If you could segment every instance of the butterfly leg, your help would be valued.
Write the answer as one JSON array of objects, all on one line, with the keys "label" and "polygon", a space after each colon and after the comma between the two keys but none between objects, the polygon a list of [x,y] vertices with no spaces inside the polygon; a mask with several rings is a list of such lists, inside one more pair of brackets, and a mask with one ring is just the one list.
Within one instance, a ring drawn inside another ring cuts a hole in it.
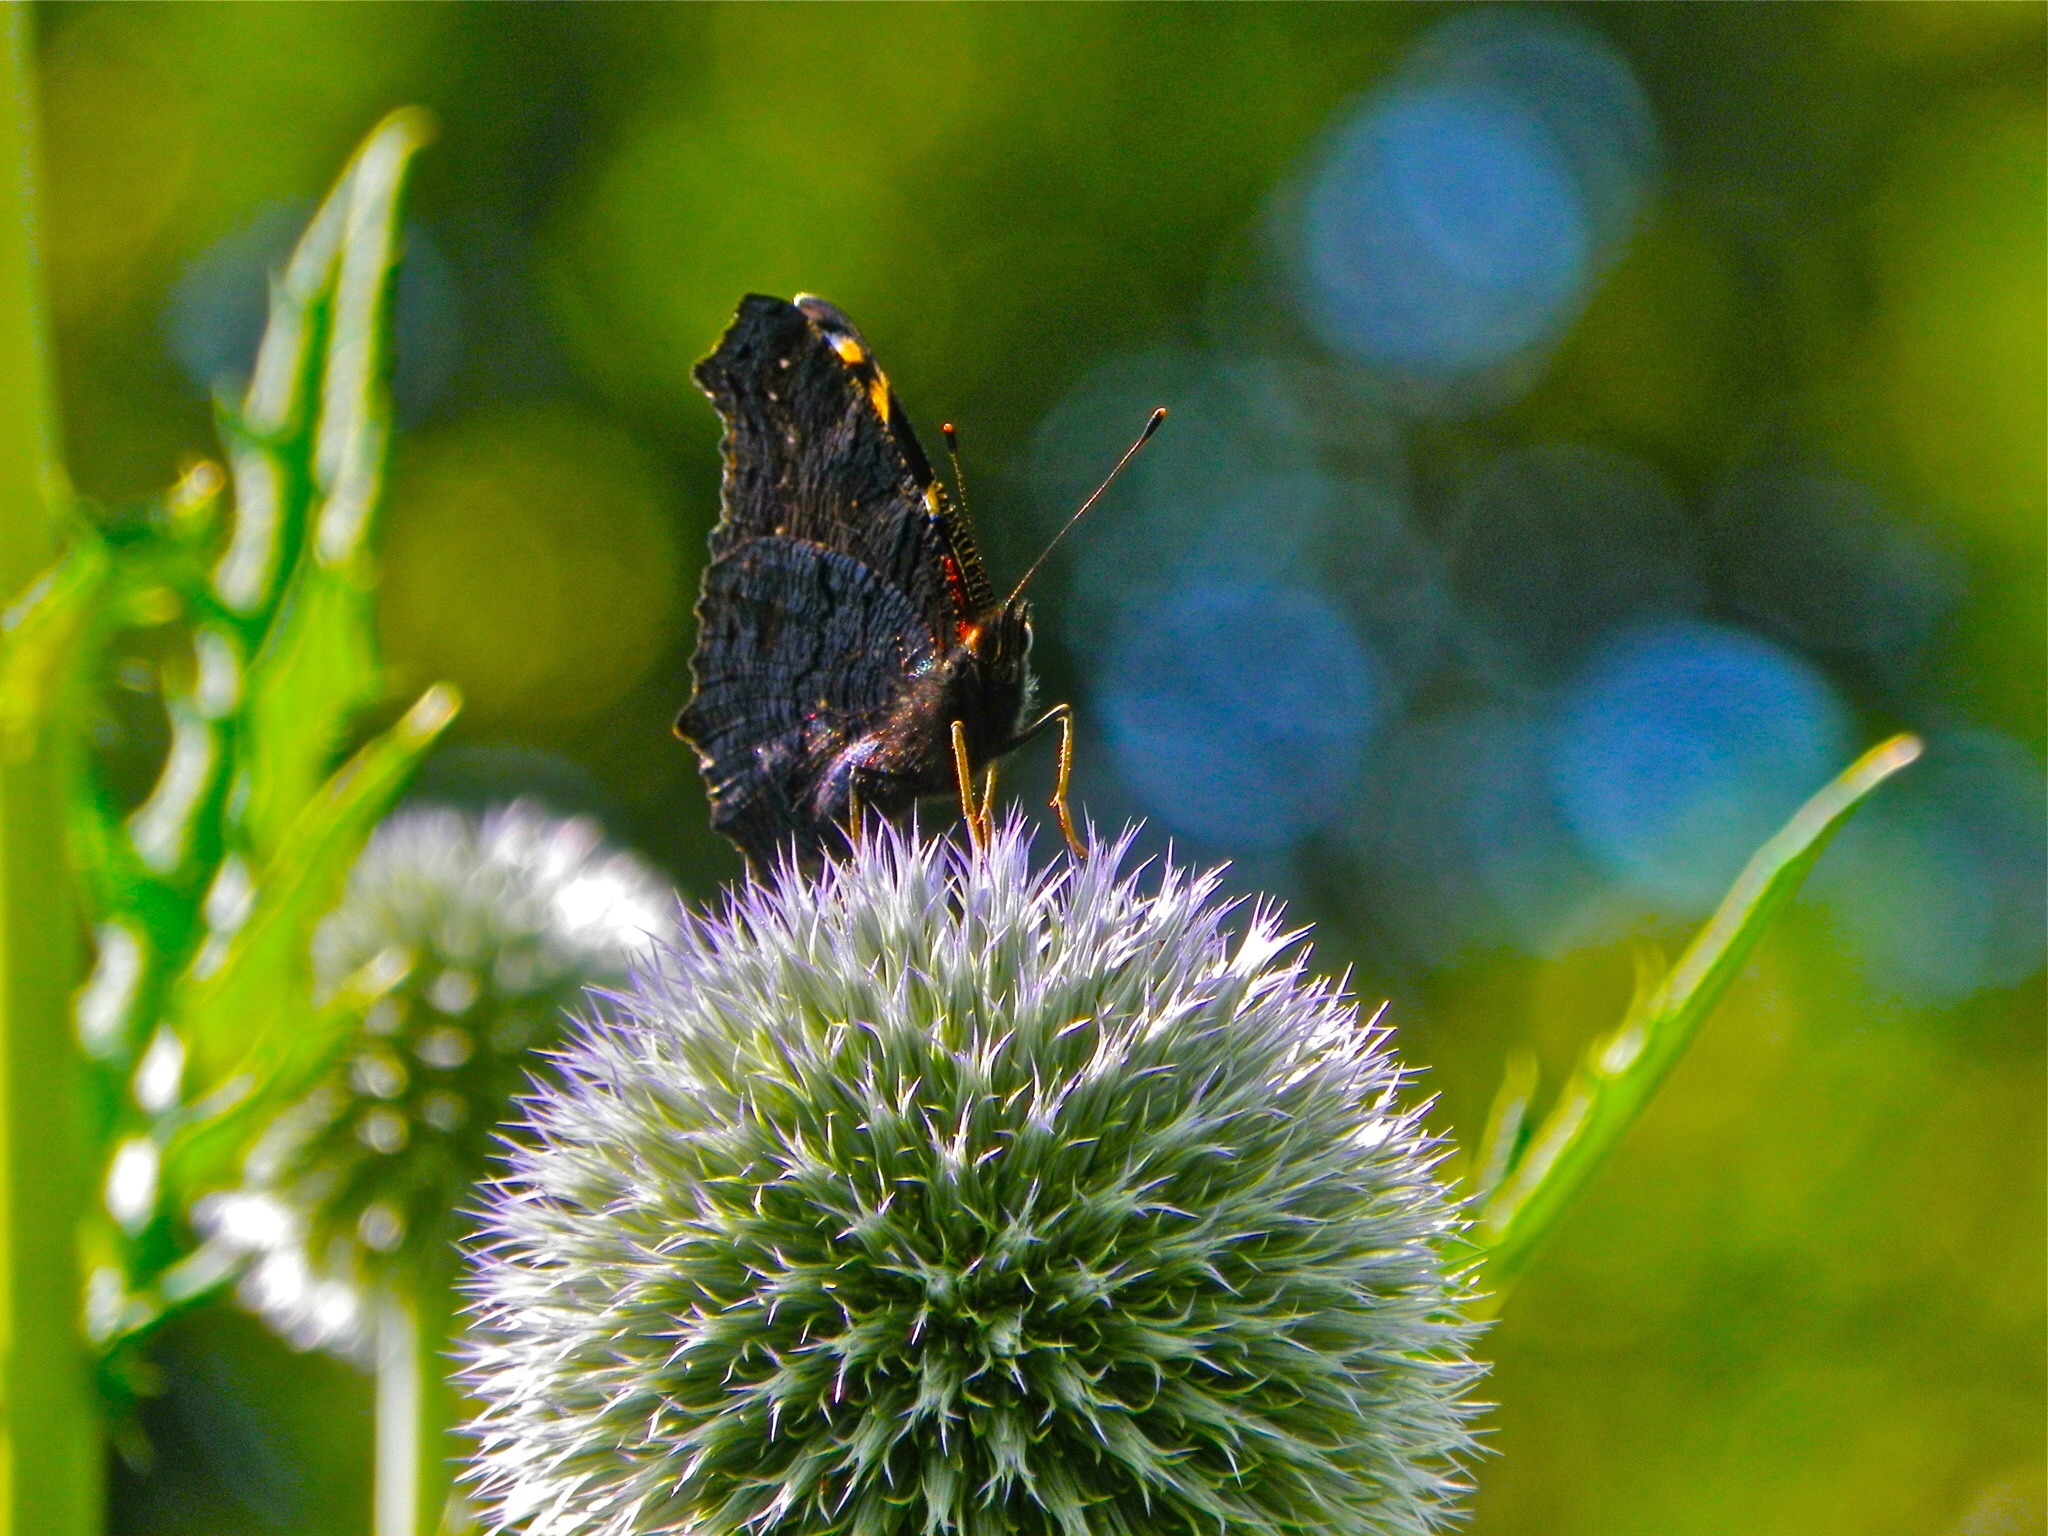
[{"label": "butterfly leg", "polygon": [[993,838],[993,818],[992,813],[997,784],[997,763],[992,759],[985,771],[979,814],[984,842]]},{"label": "butterfly leg", "polygon": [[1056,814],[1062,834],[1072,855],[1077,859],[1086,859],[1086,849],[1076,832],[1067,803],[1067,798],[1074,752],[1074,718],[1071,706],[1064,702],[1053,706],[1019,734],[1013,745],[1021,745],[1057,721],[1061,729],[1061,741],[1058,754],[1056,783],[1050,804]]},{"label": "butterfly leg", "polygon": [[956,719],[951,724],[951,739],[957,785],[963,817],[967,824],[971,845],[979,853],[983,842],[981,822],[977,809],[974,781],[967,745],[964,722]]},{"label": "butterfly leg", "polygon": [[1051,801],[1064,838],[1073,857],[1085,861],[1087,852],[1073,825],[1067,799],[1074,753],[1074,723],[1072,709],[1063,703],[1058,708],[1061,730],[1061,739],[1057,763],[1056,785]]}]

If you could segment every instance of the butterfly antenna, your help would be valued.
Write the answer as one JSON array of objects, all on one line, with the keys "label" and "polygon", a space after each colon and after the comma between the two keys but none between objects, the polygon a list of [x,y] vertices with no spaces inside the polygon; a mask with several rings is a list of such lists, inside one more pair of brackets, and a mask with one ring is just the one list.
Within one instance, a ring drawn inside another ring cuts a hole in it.
[{"label": "butterfly antenna", "polygon": [[1164,406],[1155,409],[1144,428],[1104,479],[1067,520],[1032,563],[1011,593],[1005,604],[1013,603],[1051,552],[1072,528],[1097,502],[1124,469],[1153,436],[1168,414]]},{"label": "butterfly antenna", "polygon": [[959,499],[962,515],[967,515],[969,511],[961,462],[958,448],[957,433],[954,424],[949,421],[942,424],[942,434],[945,440],[953,474],[955,493]]}]

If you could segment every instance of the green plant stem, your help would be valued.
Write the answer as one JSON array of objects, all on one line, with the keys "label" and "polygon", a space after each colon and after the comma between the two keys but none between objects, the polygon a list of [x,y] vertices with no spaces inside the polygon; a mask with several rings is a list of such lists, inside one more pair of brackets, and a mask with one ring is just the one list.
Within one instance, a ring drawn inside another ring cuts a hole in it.
[{"label": "green plant stem", "polygon": [[388,1283],[377,1292],[377,1358],[375,1434],[374,1536],[443,1536],[460,1450],[452,1435],[457,1416],[457,1397],[448,1379],[448,1353],[455,1323],[451,1288],[437,1278],[413,1291]]},{"label": "green plant stem", "polygon": [[[1658,1090],[1779,911],[1791,898],[1834,832],[1874,789],[1921,754],[1920,742],[1900,735],[1871,750],[1812,798],[1754,855],[1715,913],[1669,973],[1639,997],[1616,1032],[1591,1046],[1522,1156],[1510,1160],[1496,1145],[1482,1148],[1479,1166],[1512,1165],[1484,1200],[1470,1237],[1484,1254],[1483,1285],[1490,1294],[1482,1312],[1496,1311],[1507,1288]],[[1496,1123],[1517,1126],[1535,1083],[1527,1070],[1511,1081],[1495,1111]]]},{"label": "green plant stem", "polygon": [[[0,1235],[0,1536],[86,1536],[101,1529],[102,1452],[82,1335],[76,1249],[78,1216],[84,1197],[78,1066],[69,1036],[68,1005],[76,954],[63,826],[59,752],[46,739],[0,767]],[[55,554],[53,512],[61,497],[44,316],[35,249],[35,135],[31,17],[25,5],[8,2],[0,12],[5,35],[0,94],[0,431],[0,593],[19,593]]]}]

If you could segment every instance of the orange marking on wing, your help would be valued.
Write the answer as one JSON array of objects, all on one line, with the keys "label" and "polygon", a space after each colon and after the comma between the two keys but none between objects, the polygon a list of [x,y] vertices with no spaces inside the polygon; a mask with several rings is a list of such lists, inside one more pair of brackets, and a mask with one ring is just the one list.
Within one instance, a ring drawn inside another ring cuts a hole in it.
[{"label": "orange marking on wing", "polygon": [[885,423],[889,420],[889,389],[885,378],[863,346],[852,337],[839,333],[827,333],[827,339],[841,361],[863,384],[872,407]]}]

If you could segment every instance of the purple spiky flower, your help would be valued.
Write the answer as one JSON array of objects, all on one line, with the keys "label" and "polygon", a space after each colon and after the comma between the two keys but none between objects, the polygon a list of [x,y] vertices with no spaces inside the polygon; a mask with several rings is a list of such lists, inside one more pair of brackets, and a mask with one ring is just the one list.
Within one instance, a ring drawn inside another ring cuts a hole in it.
[{"label": "purple spiky flower", "polygon": [[547,1536],[936,1536],[1307,1536],[1411,1536],[1451,1520],[1473,1442],[1463,1285],[1446,1253],[1459,1221],[1386,1035],[1325,979],[1271,906],[1232,910],[1213,872],[1127,870],[1126,842],[1035,871],[1015,823],[979,851],[880,832],[849,862],[739,891],[722,916],[694,921],[565,1047],[556,1081],[536,1091],[508,1175],[491,1189],[475,1275],[466,1385],[483,1402],[474,1479],[490,1528]]}]

